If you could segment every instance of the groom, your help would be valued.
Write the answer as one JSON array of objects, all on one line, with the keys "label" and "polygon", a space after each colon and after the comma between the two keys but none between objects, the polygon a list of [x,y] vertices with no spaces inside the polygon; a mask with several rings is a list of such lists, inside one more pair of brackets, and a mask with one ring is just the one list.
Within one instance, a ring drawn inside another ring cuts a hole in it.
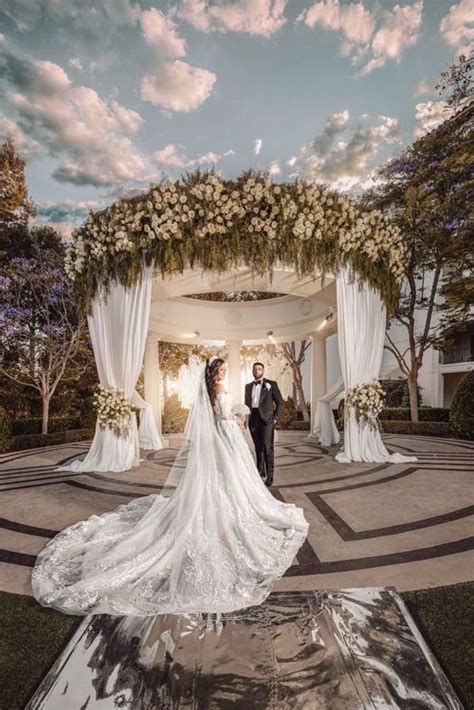
[{"label": "groom", "polygon": [[251,411],[249,419],[249,429],[255,446],[258,471],[268,487],[273,484],[274,457],[274,426],[278,418],[282,414],[284,402],[277,383],[264,377],[264,365],[259,362],[255,362],[252,369],[255,382],[245,385],[245,403]]}]

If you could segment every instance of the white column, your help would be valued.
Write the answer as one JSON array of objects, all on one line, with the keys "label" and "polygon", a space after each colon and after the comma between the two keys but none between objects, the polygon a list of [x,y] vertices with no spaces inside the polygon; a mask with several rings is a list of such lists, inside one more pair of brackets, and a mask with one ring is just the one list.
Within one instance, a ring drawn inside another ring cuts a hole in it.
[{"label": "white column", "polygon": [[144,392],[145,400],[152,406],[158,431],[161,435],[162,430],[161,423],[161,404],[160,381],[159,355],[158,348],[158,335],[154,333],[148,333],[146,343],[144,358]]},{"label": "white column", "polygon": [[327,392],[326,357],[326,342],[325,338],[313,336],[312,345],[311,376],[311,434],[314,430],[314,424],[317,401]]},{"label": "white column", "polygon": [[235,404],[243,403],[242,402],[241,371],[240,352],[242,341],[238,340],[227,341],[228,351],[228,372],[229,388]]}]

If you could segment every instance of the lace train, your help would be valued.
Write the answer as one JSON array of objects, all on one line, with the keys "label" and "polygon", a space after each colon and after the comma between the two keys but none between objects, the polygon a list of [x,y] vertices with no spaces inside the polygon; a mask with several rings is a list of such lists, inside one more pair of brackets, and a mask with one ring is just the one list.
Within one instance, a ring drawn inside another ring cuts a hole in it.
[{"label": "lace train", "polygon": [[38,556],[32,575],[33,593],[40,603],[70,614],[100,613],[143,616],[161,613],[227,612],[261,603],[269,593],[274,582],[284,574],[306,537],[308,526],[301,508],[276,500],[261,481],[246,441],[238,425],[229,414],[229,399],[225,403],[221,398],[213,428],[213,452],[199,451],[199,458],[184,474],[171,498],[160,494],[141,497],[100,516],[95,515],[64,530],[48,543]]}]

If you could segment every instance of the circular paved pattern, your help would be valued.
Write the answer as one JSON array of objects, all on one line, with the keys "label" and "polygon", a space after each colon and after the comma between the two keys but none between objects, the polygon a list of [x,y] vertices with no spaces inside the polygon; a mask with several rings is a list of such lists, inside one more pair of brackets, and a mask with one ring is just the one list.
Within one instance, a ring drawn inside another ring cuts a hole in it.
[{"label": "circular paved pattern", "polygon": [[[277,432],[274,496],[303,507],[310,525],[308,538],[285,576],[276,586],[276,590],[394,586],[401,590],[436,586],[470,580],[474,566],[474,444],[464,441],[410,436],[384,435],[384,441],[390,450],[417,455],[419,461],[408,464],[339,464],[334,459],[334,453],[318,446],[302,432]],[[87,443],[70,444],[2,455],[0,459],[0,590],[30,595],[30,573],[36,556],[47,540],[65,527],[81,519],[110,510],[132,498],[158,492],[174,459],[181,437],[172,434],[169,448],[156,452],[146,452],[140,468],[121,474],[81,474],[57,471],[56,466],[86,453]]]}]

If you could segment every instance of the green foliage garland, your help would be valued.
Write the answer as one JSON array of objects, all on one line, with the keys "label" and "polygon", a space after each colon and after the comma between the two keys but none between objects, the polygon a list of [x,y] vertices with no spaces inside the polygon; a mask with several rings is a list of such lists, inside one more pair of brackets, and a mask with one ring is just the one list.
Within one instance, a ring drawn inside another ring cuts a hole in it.
[{"label": "green foliage garland", "polygon": [[140,279],[144,265],[153,265],[163,276],[181,272],[188,266],[221,273],[245,264],[259,275],[271,274],[274,267],[280,264],[293,267],[300,276],[335,273],[343,264],[349,265],[361,280],[377,288],[390,311],[398,301],[400,280],[404,272],[405,251],[401,233],[380,210],[365,211],[353,200],[319,185],[297,182],[289,184],[274,184],[267,174],[250,171],[244,173],[235,181],[225,180],[213,172],[203,173],[197,171],[176,182],[163,181],[160,185],[151,185],[149,191],[142,195],[118,201],[103,211],[91,215],[75,233],[66,253],[66,268],[75,285],[80,311],[87,312],[100,287],[107,290],[114,280],[128,287]]}]

